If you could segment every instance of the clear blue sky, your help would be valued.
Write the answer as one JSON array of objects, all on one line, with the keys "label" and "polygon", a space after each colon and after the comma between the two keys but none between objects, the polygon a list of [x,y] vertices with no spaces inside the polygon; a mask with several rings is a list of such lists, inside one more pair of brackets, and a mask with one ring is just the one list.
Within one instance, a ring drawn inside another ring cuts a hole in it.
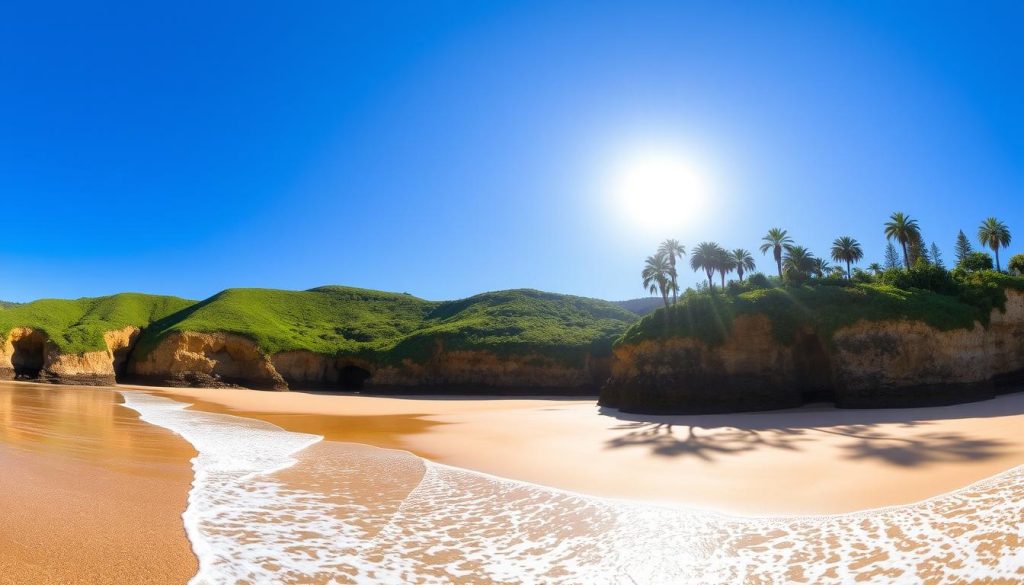
[{"label": "clear blue sky", "polygon": [[[938,242],[949,259],[958,228],[973,237],[980,219],[993,214],[1007,222],[1018,238],[1004,256],[1024,250],[1024,60],[1019,2],[804,2],[755,3],[531,2],[65,3],[47,1],[5,6],[0,21],[0,197],[5,229],[0,244],[0,298],[78,297],[132,290],[202,298],[230,286],[258,286],[297,289],[332,283],[409,292],[430,299],[456,298],[487,290],[526,287],[614,299],[641,297],[640,264],[660,239],[672,235],[690,246],[704,239],[754,250],[767,227],[780,226],[820,255],[837,235],[851,234],[864,244],[868,262],[882,259],[882,222],[896,209],[920,219],[926,240]],[[606,201],[610,169],[634,152],[668,145],[686,150],[715,185],[700,209],[668,230],[641,229]],[[756,253],[760,268],[771,269],[771,260]]]}]

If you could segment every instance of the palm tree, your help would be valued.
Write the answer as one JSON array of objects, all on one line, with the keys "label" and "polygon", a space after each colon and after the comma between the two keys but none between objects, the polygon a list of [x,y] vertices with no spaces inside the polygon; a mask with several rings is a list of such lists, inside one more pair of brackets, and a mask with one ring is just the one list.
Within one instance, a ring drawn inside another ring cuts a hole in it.
[{"label": "palm tree", "polygon": [[793,243],[792,238],[788,237],[787,231],[779,228],[771,228],[768,232],[762,239],[763,243],[759,248],[763,255],[770,249],[772,250],[777,266],[780,279],[783,274],[783,268],[782,261],[783,249]]},{"label": "palm tree", "polygon": [[725,287],[725,278],[727,274],[735,269],[735,265],[731,253],[722,247],[719,247],[716,253],[716,268],[720,274],[721,278],[721,283],[723,290]]},{"label": "palm tree", "polygon": [[978,234],[979,240],[983,246],[987,246],[992,249],[995,255],[997,271],[1001,271],[1001,267],[999,257],[999,248],[1008,246],[1011,240],[1011,234],[1006,224],[994,217],[990,217],[982,222],[978,229]]},{"label": "palm tree", "polygon": [[791,245],[786,247],[786,251],[783,260],[783,269],[787,278],[794,280],[801,280],[813,272],[817,267],[817,262],[815,257],[805,247]]},{"label": "palm tree", "polygon": [[671,280],[672,284],[673,304],[677,303],[678,279],[677,281],[678,274],[676,268],[676,261],[686,255],[685,247],[677,240],[673,239],[669,239],[662,242],[659,246],[658,253],[664,255],[668,260],[671,270]]},{"label": "palm tree", "polygon": [[894,212],[890,217],[890,221],[885,224],[885,235],[888,240],[895,240],[900,243],[902,249],[905,267],[909,270],[910,266],[907,245],[913,240],[920,238],[920,229],[917,221],[912,219],[908,216],[901,212]]},{"label": "palm tree", "polygon": [[744,249],[734,249],[731,253],[732,262],[740,280],[742,283],[745,272],[756,270],[755,262],[750,252]]},{"label": "palm tree", "polygon": [[846,271],[848,280],[852,278],[851,266],[851,262],[857,262],[863,258],[863,252],[861,246],[857,240],[848,236],[844,236],[834,240],[831,250],[831,256],[834,261],[846,263]]},{"label": "palm tree", "polygon": [[720,256],[719,251],[723,249],[717,243],[711,242],[701,242],[692,251],[690,255],[690,264],[693,271],[704,270],[707,276],[709,288],[713,290],[713,283],[712,278],[720,263]]},{"label": "palm tree", "polygon": [[821,278],[831,271],[833,267],[830,264],[826,259],[815,257],[813,260],[812,268],[811,272],[817,277]]},{"label": "palm tree", "polygon": [[661,295],[666,308],[669,308],[668,293],[672,287],[671,274],[671,267],[665,255],[659,253],[653,256],[647,257],[644,268],[642,272],[643,286],[653,294],[657,293]]},{"label": "palm tree", "polygon": [[883,270],[883,267],[879,263],[876,262],[869,264],[868,269],[876,275],[880,274]]}]

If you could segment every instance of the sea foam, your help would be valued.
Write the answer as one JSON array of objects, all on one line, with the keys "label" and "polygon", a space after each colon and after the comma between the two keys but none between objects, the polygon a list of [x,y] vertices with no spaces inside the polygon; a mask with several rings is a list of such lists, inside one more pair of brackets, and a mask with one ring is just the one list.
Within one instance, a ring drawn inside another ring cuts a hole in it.
[{"label": "sea foam", "polygon": [[752,518],[586,496],[433,463],[404,452],[344,443],[321,442],[318,436],[289,432],[267,423],[233,416],[185,410],[186,404],[137,392],[124,392],[126,406],[139,412],[143,420],[170,429],[191,442],[199,454],[193,461],[195,476],[184,520],[201,568],[191,584],[238,583],[535,583],[539,584],[786,583],[939,583],[993,580],[1024,581],[1024,488],[1022,468],[1017,468],[962,489],[914,504],[833,516]]}]

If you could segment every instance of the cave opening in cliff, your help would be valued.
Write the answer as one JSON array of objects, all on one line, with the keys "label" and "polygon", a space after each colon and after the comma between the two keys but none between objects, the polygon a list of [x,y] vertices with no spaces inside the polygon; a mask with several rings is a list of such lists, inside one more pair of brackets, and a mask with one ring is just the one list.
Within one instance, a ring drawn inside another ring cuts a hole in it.
[{"label": "cave opening in cliff", "polygon": [[113,367],[116,382],[123,382],[127,374],[128,365],[132,349],[131,345],[113,350]]},{"label": "cave opening in cliff", "polygon": [[16,379],[38,379],[44,364],[45,345],[46,341],[44,336],[38,333],[32,333],[12,340],[13,352],[11,359]]},{"label": "cave opening in cliff", "polygon": [[352,365],[346,365],[339,369],[338,383],[341,388],[347,390],[357,390],[362,388],[367,380],[371,377],[371,373],[365,369]]},{"label": "cave opening in cliff", "polygon": [[793,349],[794,365],[803,403],[834,401],[834,390],[831,373],[831,365],[828,351],[820,336],[813,332],[803,331],[797,333]]}]

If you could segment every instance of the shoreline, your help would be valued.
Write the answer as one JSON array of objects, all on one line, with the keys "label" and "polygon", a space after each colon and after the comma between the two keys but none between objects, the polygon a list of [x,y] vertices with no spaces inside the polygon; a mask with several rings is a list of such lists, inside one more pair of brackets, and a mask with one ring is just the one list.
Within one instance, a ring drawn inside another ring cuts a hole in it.
[{"label": "shoreline", "polygon": [[47,583],[138,583],[142,584],[185,583],[198,571],[198,563],[182,522],[193,477],[190,459],[196,455],[190,444],[173,433],[140,420],[136,412],[121,406],[116,389],[50,387],[19,384],[13,393],[0,386],[0,466],[5,470],[0,479],[0,584]]},{"label": "shoreline", "polygon": [[[990,401],[943,407],[891,410],[837,410],[819,405],[784,411],[702,416],[646,416],[621,413],[573,398],[431,396],[393,397],[328,394],[296,391],[281,393],[235,389],[166,388],[122,386],[194,404],[194,409],[265,420],[288,430],[322,435],[329,441],[353,442],[407,451],[434,462],[495,476],[592,496],[678,506],[746,516],[811,516],[849,513],[916,503],[972,485],[1024,464],[1024,440],[1017,431],[1024,422],[1024,394],[1009,395]],[[750,494],[749,485],[763,488]]]}]

